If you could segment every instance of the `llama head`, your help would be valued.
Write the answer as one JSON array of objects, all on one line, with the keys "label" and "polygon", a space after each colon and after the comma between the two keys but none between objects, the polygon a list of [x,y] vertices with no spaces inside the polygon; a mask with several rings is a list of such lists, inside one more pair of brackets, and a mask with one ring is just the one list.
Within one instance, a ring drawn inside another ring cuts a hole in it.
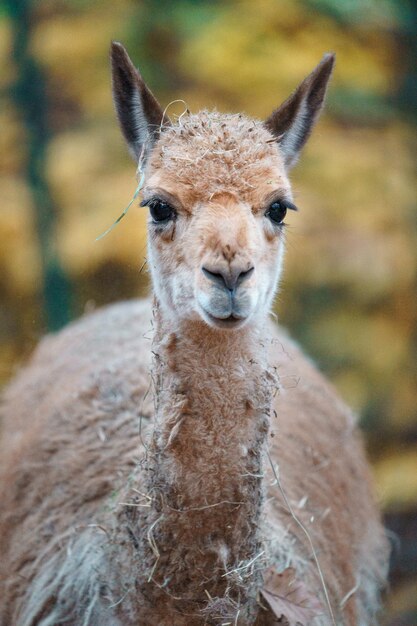
[{"label": "llama head", "polygon": [[132,154],[145,173],[143,205],[149,207],[148,238],[148,258],[155,294],[166,315],[171,319],[202,320],[214,328],[235,329],[249,322],[256,322],[268,314],[278,284],[284,247],[284,218],[288,209],[294,209],[288,173],[307,139],[321,109],[335,57],[328,54],[290,97],[264,123],[241,115],[228,115],[204,111],[194,115],[187,112],[179,117],[175,124],[170,121],[130,60],[122,45],[114,42],[111,50],[114,101],[122,130]]}]

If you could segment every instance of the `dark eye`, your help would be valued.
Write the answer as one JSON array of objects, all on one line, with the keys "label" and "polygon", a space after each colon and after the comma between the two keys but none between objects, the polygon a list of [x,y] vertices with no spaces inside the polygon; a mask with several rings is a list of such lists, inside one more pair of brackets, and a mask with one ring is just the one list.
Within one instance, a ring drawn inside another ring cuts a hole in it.
[{"label": "dark eye", "polygon": [[285,217],[287,212],[287,205],[282,201],[274,201],[267,210],[265,214],[271,221],[277,224],[281,224]]},{"label": "dark eye", "polygon": [[148,203],[150,213],[154,222],[165,222],[174,218],[176,215],[175,209],[166,202],[162,200],[154,199]]}]

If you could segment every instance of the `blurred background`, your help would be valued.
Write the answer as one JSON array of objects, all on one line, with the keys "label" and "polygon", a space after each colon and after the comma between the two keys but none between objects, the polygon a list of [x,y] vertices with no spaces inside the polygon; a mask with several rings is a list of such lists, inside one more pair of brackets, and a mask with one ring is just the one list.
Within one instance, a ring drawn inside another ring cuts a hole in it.
[{"label": "blurred background", "polygon": [[[417,228],[413,158],[417,104],[416,57],[417,7],[415,0],[177,0],[1,0],[0,5],[0,189],[0,386],[7,382],[45,332],[55,331],[82,312],[112,301],[144,295],[148,290],[144,210],[134,205],[121,223],[99,242],[94,239],[109,227],[129,202],[136,188],[135,168],[126,151],[113,113],[108,63],[109,42],[114,38],[123,42],[163,106],[180,97],[193,112],[205,106],[265,118],[315,66],[325,51],[337,52],[337,65],[329,95],[327,109],[292,176],[299,213],[290,217],[286,274],[277,304],[278,316],[360,415],[375,473],[378,493],[393,540],[391,590],[383,617],[385,626],[417,626]],[[183,112],[184,103],[170,106],[170,115]]]}]

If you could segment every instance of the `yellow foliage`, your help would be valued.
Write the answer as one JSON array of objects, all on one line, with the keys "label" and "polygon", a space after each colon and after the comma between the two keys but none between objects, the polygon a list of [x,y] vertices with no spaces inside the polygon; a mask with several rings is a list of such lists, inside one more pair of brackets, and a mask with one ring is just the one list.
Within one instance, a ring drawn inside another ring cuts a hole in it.
[{"label": "yellow foliage", "polygon": [[368,39],[357,39],[348,31],[328,18],[315,14],[309,15],[305,6],[297,0],[265,0],[255,3],[250,0],[243,0],[225,5],[216,17],[185,43],[178,59],[185,74],[201,84],[215,86],[217,91],[222,90],[226,98],[240,108],[242,104],[249,113],[263,117],[289,95],[301,79],[311,70],[325,52],[335,51],[338,59],[334,80],[335,85],[353,86],[382,94],[389,91],[394,72],[394,64],[387,45],[387,35],[373,36]]},{"label": "yellow foliage", "polygon": [[70,97],[75,99],[89,117],[108,113],[111,108],[109,94],[108,52],[111,40],[120,38],[130,14],[135,6],[130,0],[122,0],[117,3],[117,12],[113,3],[99,2],[89,8],[87,12],[84,11],[54,15],[51,19],[40,22],[34,32],[32,46],[33,53],[42,63],[47,70],[51,81],[56,83],[57,87]]},{"label": "yellow foliage", "polygon": [[406,507],[413,503],[417,502],[417,449],[401,450],[390,453],[375,464],[374,469],[378,494],[385,510],[390,509],[398,510]]},{"label": "yellow foliage", "polygon": [[17,298],[23,294],[30,293],[36,293],[40,281],[41,271],[39,250],[35,239],[32,206],[32,200],[29,189],[23,179],[8,176],[0,179],[0,184],[2,192],[2,210],[0,214],[0,266],[2,270],[2,280],[10,292]]}]

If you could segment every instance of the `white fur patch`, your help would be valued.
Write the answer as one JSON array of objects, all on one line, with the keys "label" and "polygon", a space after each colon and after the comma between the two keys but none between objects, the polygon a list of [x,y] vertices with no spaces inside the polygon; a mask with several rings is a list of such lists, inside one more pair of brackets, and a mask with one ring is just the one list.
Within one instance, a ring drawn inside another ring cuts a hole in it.
[{"label": "white fur patch", "polygon": [[121,599],[107,596],[103,591],[106,580],[111,577],[110,569],[106,564],[101,538],[93,532],[84,532],[69,544],[64,558],[62,552],[56,552],[50,557],[42,553],[34,567],[38,573],[28,587],[16,623],[20,626],[52,626],[70,621],[80,626],[122,626],[111,607]]}]

